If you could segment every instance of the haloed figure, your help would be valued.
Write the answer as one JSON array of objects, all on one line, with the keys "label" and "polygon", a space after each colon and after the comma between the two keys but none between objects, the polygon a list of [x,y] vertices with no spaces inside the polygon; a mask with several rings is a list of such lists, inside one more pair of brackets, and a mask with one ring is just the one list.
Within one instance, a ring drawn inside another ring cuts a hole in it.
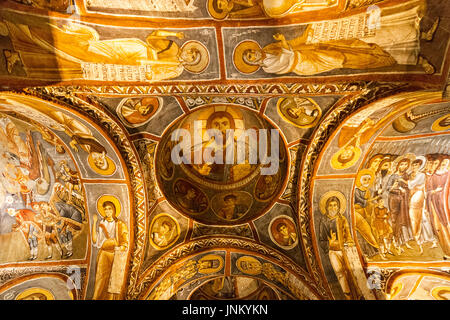
[{"label": "haloed figure", "polygon": [[238,200],[236,196],[232,194],[231,194],[224,197],[224,206],[219,210],[218,215],[223,218],[227,220],[232,220],[237,219],[244,215],[248,209],[245,205],[237,204],[237,200]]},{"label": "haloed figure", "polygon": [[285,246],[290,246],[295,243],[296,239],[297,241],[297,237],[296,233],[292,232],[290,232],[286,224],[285,223],[281,223],[277,226],[277,230],[281,236],[282,244]]},{"label": "haloed figure", "polygon": [[317,123],[320,118],[322,113],[320,108],[313,100],[306,98],[295,97],[293,98],[281,98],[277,104],[279,113],[282,115],[285,120],[301,128],[308,128],[313,126]]},{"label": "haloed figure", "polygon": [[93,216],[92,239],[94,246],[98,248],[96,273],[93,300],[113,300],[118,296],[113,292],[109,292],[109,285],[112,274],[113,265],[115,258],[115,250],[127,251],[128,245],[128,229],[124,222],[120,221],[117,217],[119,213],[115,203],[111,201],[104,201],[98,213],[104,218],[98,223],[98,219],[96,215]]},{"label": "haloed figure", "polygon": [[[374,36],[356,38],[339,38],[335,40],[326,40],[316,43],[308,43],[309,34],[316,31],[310,24],[302,35],[288,41],[283,34],[277,33],[272,37],[277,41],[267,45],[263,48],[250,48],[242,50],[236,50],[242,57],[235,57],[239,62],[235,64],[239,71],[246,73],[251,70],[258,70],[251,66],[261,67],[266,73],[281,74],[295,73],[300,76],[314,75],[339,69],[358,69],[362,70],[386,67],[392,67],[396,65],[416,65],[421,66],[425,73],[434,74],[434,68],[425,58],[420,55],[420,40],[431,40],[438,24],[434,22],[429,34],[420,32],[419,24],[425,13],[426,1],[417,1],[414,6],[407,7],[408,3],[393,10],[389,8],[381,9],[380,27]],[[423,33],[428,36],[422,37]]]},{"label": "haloed figure", "polygon": [[94,163],[97,168],[104,170],[108,169],[108,163],[106,159],[106,154],[103,150],[103,152],[92,152],[91,154]]},{"label": "haloed figure", "polygon": [[264,11],[262,5],[262,0],[208,0],[208,9],[210,14],[216,19],[223,19],[227,18],[234,19],[245,19],[263,17],[265,16]]},{"label": "haloed figure", "polygon": [[166,221],[163,221],[159,227],[158,231],[152,233],[152,238],[155,244],[160,247],[164,247],[170,244],[170,243],[173,239],[174,230],[175,230],[174,226],[170,222]]},{"label": "haloed figure", "polygon": [[129,124],[133,125],[137,125],[142,124],[152,117],[158,109],[160,104],[160,100],[155,97],[146,97],[148,98],[143,98],[137,101],[134,99],[127,99],[120,109],[120,113]]},{"label": "haloed figure", "polygon": [[351,235],[349,225],[347,219],[341,212],[341,200],[336,196],[331,196],[326,200],[325,207],[325,212],[326,216],[322,217],[319,227],[319,235],[320,245],[324,252],[328,254],[329,259],[346,299],[357,299],[357,291],[352,274],[344,253],[344,246],[354,246],[354,242]]}]

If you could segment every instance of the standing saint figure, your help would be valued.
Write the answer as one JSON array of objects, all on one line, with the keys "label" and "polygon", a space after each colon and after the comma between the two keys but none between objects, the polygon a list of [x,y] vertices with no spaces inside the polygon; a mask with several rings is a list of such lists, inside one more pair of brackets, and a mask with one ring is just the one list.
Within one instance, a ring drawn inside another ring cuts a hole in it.
[{"label": "standing saint figure", "polygon": [[358,287],[350,266],[349,261],[343,247],[356,246],[352,238],[349,224],[347,219],[343,214],[346,207],[345,202],[345,198],[340,192],[334,191],[326,193],[320,200],[320,206],[323,216],[320,221],[319,228],[319,244],[322,249],[328,256],[333,269],[346,299],[348,300],[359,299],[359,294]]},{"label": "standing saint figure", "polygon": [[95,247],[98,248],[94,291],[92,300],[116,300],[120,292],[121,282],[123,279],[126,260],[126,254],[128,247],[128,230],[126,224],[122,221],[118,219],[121,209],[120,203],[118,199],[112,196],[104,195],[98,201],[97,205],[98,213],[102,216],[102,220],[98,224],[98,219],[96,215],[93,216],[92,239]]}]

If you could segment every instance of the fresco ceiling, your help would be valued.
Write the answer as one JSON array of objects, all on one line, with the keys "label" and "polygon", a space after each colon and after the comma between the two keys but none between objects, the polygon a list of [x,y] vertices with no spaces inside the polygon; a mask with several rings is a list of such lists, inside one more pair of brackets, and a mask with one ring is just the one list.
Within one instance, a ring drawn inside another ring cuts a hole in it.
[{"label": "fresco ceiling", "polygon": [[[448,300],[450,291],[449,136],[450,130],[449,27],[450,3],[437,0],[157,0],[1,0],[0,15],[0,299],[69,299],[228,300],[423,299]],[[225,155],[229,150],[240,150],[239,140],[249,131],[254,132],[258,145],[274,145],[277,136],[276,172],[262,174],[272,164],[264,158],[249,162],[255,145],[245,139],[246,157],[243,163],[196,162],[185,152],[181,154],[185,162],[173,163],[174,136],[189,134],[189,149]],[[225,129],[234,129],[234,136],[226,136]],[[219,136],[209,133],[218,128]]]}]

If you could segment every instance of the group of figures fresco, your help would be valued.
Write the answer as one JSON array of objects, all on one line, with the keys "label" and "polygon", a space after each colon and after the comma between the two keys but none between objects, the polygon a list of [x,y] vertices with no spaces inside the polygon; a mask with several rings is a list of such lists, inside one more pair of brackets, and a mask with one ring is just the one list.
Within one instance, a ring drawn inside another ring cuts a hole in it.
[{"label": "group of figures fresco", "polygon": [[402,156],[389,154],[376,154],[370,158],[365,169],[359,171],[356,180],[356,187],[354,193],[354,212],[356,228],[360,235],[360,244],[364,254],[370,257],[378,254],[381,260],[392,260],[406,252],[416,258],[427,254],[424,250],[424,246],[429,243],[426,249],[441,248],[442,254],[441,259],[450,259],[450,230],[448,204],[449,164],[450,158],[448,154],[431,154],[417,155],[410,153]]},{"label": "group of figures fresco", "polygon": [[[73,241],[81,235],[83,239],[78,242],[79,247],[86,241],[86,233],[81,233],[85,228],[86,218],[85,197],[81,182],[79,173],[62,145],[61,141],[53,145],[47,141],[57,141],[58,137],[32,120],[16,115],[16,117],[1,113],[0,141],[1,159],[0,191],[1,215],[0,232],[2,236],[2,262],[10,261],[69,258],[74,254]],[[23,256],[23,247],[28,248],[28,256]],[[19,233],[23,238],[23,243],[14,236]]]},{"label": "group of figures fresco", "polygon": [[[425,268],[428,262],[448,261],[449,235],[449,162],[447,134],[448,104],[442,103],[421,105],[401,111],[401,106],[411,102],[411,97],[397,104],[399,111],[395,112],[380,101],[354,114],[343,122],[330,146],[325,150],[321,165],[325,164],[320,174],[325,178],[315,181],[314,192],[318,198],[318,203],[312,203],[316,210],[315,226],[319,255],[332,293],[336,298],[357,299],[369,299],[380,298],[379,291],[387,289],[383,298],[391,299],[391,292],[384,286],[389,274],[400,270],[406,274],[413,273],[409,268],[416,263]],[[353,176],[340,179],[333,176],[345,170]],[[405,265],[394,270],[388,269],[399,262]],[[375,268],[373,274],[363,271]],[[427,286],[424,290],[433,290]]]},{"label": "group of figures fresco", "polygon": [[[115,173],[117,168],[115,162],[108,156],[105,146],[101,144],[88,127],[78,118],[59,110],[43,101],[10,95],[6,95],[2,101],[13,99],[1,106],[0,123],[0,263],[13,263],[30,261],[39,262],[54,262],[69,258],[78,260],[87,259],[89,233],[91,234],[92,246],[97,249],[94,258],[96,262],[92,299],[114,299],[120,295],[128,255],[129,237],[127,224],[119,218],[123,206],[117,196],[105,194],[93,200],[97,203],[96,212],[88,213],[86,202],[88,194],[80,172],[80,165],[91,170],[89,175],[109,176]],[[76,158],[73,152],[84,155]],[[22,109],[15,111],[22,102]],[[91,229],[88,224],[92,218]]]},{"label": "group of figures fresco", "polygon": [[[4,10],[0,24],[1,35],[10,37],[12,47],[3,49],[8,74],[12,74],[17,66],[22,66],[29,78],[70,80],[75,79],[106,81],[158,81],[178,78],[186,71],[192,74],[200,74],[210,69],[205,76],[217,75],[219,69],[215,62],[217,57],[210,57],[219,51],[205,42],[194,40],[185,40],[185,31],[154,30],[149,32],[144,39],[125,37],[107,40],[92,26],[76,22],[38,21],[25,17],[20,17]],[[433,74],[436,68],[421,53],[421,41],[432,41],[440,21],[436,18],[429,30],[420,31],[420,22],[426,13],[426,0],[416,0],[389,8],[378,8],[335,20],[316,22],[298,27],[305,30],[300,36],[290,39],[283,30],[273,35],[274,42],[262,46],[257,40],[244,38],[245,31],[231,30],[241,41],[234,44],[234,40],[226,44],[225,53],[227,57],[227,74],[236,70],[244,77],[261,69],[265,72],[259,76],[287,75],[310,76],[332,72],[342,74],[378,69],[384,71],[403,66],[418,66],[424,73]],[[215,0],[209,2],[209,8],[215,8],[218,18],[233,14],[262,10],[266,12],[279,12],[276,8],[268,9],[270,5],[279,6],[278,2],[263,1],[257,5],[235,0]],[[302,1],[288,1],[280,12],[289,12],[314,6],[329,5],[331,1],[306,0]],[[237,7],[247,8],[236,11]],[[267,38],[261,41],[267,43]]]}]

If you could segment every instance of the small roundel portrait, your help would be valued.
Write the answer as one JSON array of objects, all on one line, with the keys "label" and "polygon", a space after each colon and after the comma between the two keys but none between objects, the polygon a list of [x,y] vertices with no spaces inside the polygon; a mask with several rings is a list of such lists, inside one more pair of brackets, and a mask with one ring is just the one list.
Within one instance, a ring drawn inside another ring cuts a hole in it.
[{"label": "small roundel portrait", "polygon": [[148,122],[161,108],[163,101],[161,97],[146,97],[142,98],[127,98],[121,101],[121,102],[117,108],[117,113],[125,125],[129,127],[134,127],[141,126]]},{"label": "small roundel portrait", "polygon": [[215,214],[220,218],[229,221],[234,221],[239,219],[245,216],[251,207],[253,201],[251,195],[245,192],[234,191],[235,192],[216,195],[212,200],[212,208]]},{"label": "small roundel portrait", "polygon": [[293,97],[294,98],[280,98],[277,103],[277,110],[280,116],[286,121],[291,124],[300,128],[309,128],[315,126],[319,121],[322,114],[321,108],[319,106],[315,101],[309,98]]},{"label": "small roundel portrait", "polygon": [[150,242],[153,247],[158,250],[162,250],[167,248],[174,244],[178,239],[180,235],[180,228],[178,222],[172,217],[166,213],[161,213],[156,216],[153,220],[150,227]]},{"label": "small roundel portrait", "polygon": [[116,166],[113,160],[107,156],[105,152],[90,152],[88,158],[88,163],[90,168],[96,173],[105,176],[109,176],[114,174],[116,170]]},{"label": "small roundel portrait", "polygon": [[331,165],[333,169],[340,170],[346,169],[351,167],[356,164],[360,157],[362,152],[360,148],[355,146],[349,145],[345,147],[343,147],[332,156],[331,161]]},{"label": "small roundel portrait", "polygon": [[204,256],[197,261],[198,272],[204,274],[209,274],[219,272],[224,266],[224,260],[221,256],[214,254],[209,254]]},{"label": "small roundel portrait", "polygon": [[252,275],[257,275],[261,273],[262,271],[262,265],[260,261],[253,257],[249,256],[243,256],[236,260],[236,266],[238,270],[245,274]]},{"label": "small roundel portrait", "polygon": [[450,130],[450,114],[446,114],[435,121],[432,125],[432,130],[437,132],[442,131]]},{"label": "small roundel portrait", "polygon": [[291,217],[284,215],[275,218],[270,222],[269,227],[269,234],[272,241],[280,247],[284,249],[291,249],[295,247],[298,243],[298,238],[294,222]]},{"label": "small roundel portrait", "polygon": [[273,198],[275,194],[279,191],[279,184],[280,176],[279,171],[274,175],[261,175],[259,178],[257,183],[255,187],[255,196],[258,200],[263,201],[268,201]]},{"label": "small roundel portrait", "polygon": [[55,298],[51,292],[45,289],[39,288],[30,288],[25,290],[16,296],[15,300],[55,300]]},{"label": "small roundel portrait", "polygon": [[174,183],[174,192],[177,203],[182,212],[193,214],[200,214],[206,211],[208,207],[208,200],[206,196],[201,190],[184,180],[180,179]]}]

